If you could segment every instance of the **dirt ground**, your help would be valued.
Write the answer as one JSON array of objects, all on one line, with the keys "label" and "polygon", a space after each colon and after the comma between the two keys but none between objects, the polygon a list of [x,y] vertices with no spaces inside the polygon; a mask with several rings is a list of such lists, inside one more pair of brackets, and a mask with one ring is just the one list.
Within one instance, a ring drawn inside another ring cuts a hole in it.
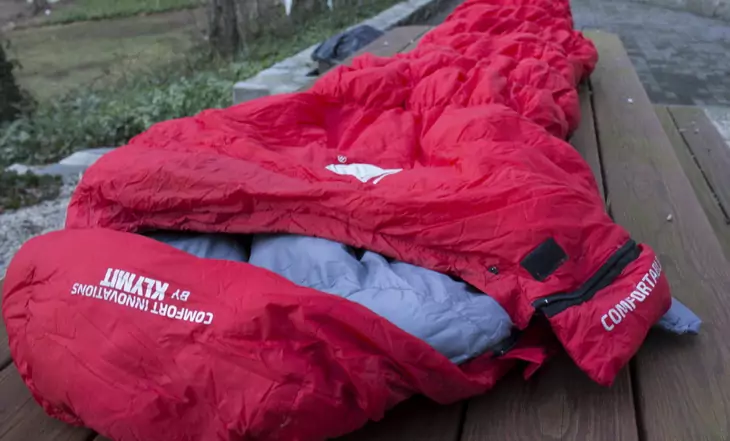
[{"label": "dirt ground", "polygon": [[[179,59],[191,48],[201,41],[205,24],[205,10],[184,10],[172,12],[110,20],[81,22],[64,25],[22,28],[5,33],[11,42],[11,54],[22,64],[17,76],[20,83],[38,99],[52,98],[79,87],[110,84],[126,75],[152,70]],[[16,0],[0,0],[6,2]]]}]

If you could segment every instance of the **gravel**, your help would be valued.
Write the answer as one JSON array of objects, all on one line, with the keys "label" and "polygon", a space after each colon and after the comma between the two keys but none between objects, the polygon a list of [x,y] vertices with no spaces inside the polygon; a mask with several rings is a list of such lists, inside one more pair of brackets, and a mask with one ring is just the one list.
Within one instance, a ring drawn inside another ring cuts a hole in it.
[{"label": "gravel", "polygon": [[6,269],[15,253],[23,243],[35,236],[63,228],[65,221],[66,211],[70,197],[78,181],[78,177],[65,178],[59,198],[51,201],[47,201],[37,205],[20,209],[15,211],[0,214],[0,279],[4,277]]}]

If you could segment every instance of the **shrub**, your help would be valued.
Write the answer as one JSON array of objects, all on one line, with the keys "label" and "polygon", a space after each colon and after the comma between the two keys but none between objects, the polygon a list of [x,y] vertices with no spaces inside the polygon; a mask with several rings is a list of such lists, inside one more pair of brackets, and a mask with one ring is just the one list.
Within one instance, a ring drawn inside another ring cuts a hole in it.
[{"label": "shrub", "polygon": [[17,83],[13,72],[17,64],[6,55],[6,46],[2,39],[0,39],[0,123],[14,120],[21,114],[26,103],[26,96],[21,90]]},{"label": "shrub", "polygon": [[10,210],[37,203],[58,197],[60,191],[61,179],[55,176],[39,175],[30,173],[22,174],[18,174],[10,171],[0,170],[0,214],[5,210]]},{"label": "shrub", "polygon": [[150,73],[146,76],[136,75],[113,88],[95,91],[77,91],[62,99],[40,103],[32,115],[26,115],[0,128],[0,167],[17,162],[35,164],[48,163],[62,158],[77,150],[88,148],[121,145],[159,121],[193,115],[207,108],[218,108],[230,105],[233,81],[247,78],[269,65],[330,36],[347,26],[386,8],[399,0],[370,0],[357,7],[339,8],[314,17],[299,25],[286,36],[271,34],[257,38],[249,43],[241,56],[246,58],[237,62],[209,57],[206,51],[199,51],[190,55],[183,65],[170,66],[163,71]]},{"label": "shrub", "polygon": [[0,133],[0,165],[18,162],[25,163],[47,163],[58,160],[79,149],[103,146],[116,146],[122,144],[159,121],[195,114],[206,108],[222,107],[230,103],[231,88],[233,83],[209,73],[180,78],[167,84],[156,87],[150,84],[126,90],[120,95],[111,91],[81,93],[72,98],[46,103],[40,106],[31,117],[22,117],[6,126]]}]

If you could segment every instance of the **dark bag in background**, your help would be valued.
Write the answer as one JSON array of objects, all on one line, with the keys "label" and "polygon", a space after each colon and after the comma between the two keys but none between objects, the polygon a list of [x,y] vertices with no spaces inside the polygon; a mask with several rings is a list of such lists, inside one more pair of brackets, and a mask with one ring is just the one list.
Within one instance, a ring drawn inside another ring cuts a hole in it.
[{"label": "dark bag in background", "polygon": [[383,32],[371,26],[365,25],[361,25],[336,35],[326,40],[317,47],[312,54],[312,60],[319,62],[319,72],[320,74],[329,69],[333,66],[344,60],[382,35]]}]

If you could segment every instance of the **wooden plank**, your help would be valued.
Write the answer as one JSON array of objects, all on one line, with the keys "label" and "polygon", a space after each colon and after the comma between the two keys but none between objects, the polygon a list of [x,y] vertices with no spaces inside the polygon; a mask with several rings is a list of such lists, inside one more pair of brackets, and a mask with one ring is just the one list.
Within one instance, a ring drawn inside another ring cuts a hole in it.
[{"label": "wooden plank", "polygon": [[[461,424],[464,403],[458,403],[447,406],[442,406],[419,396],[408,400],[389,411],[381,421],[369,423],[361,429],[343,437],[337,438],[338,441],[439,441],[457,441]],[[99,436],[93,441],[110,441],[107,437]]]},{"label": "wooden plank", "polygon": [[693,154],[725,212],[730,212],[730,148],[712,123],[707,117],[702,109],[689,106],[670,106],[669,110],[680,132]]},{"label": "wooden plank", "polygon": [[14,366],[10,365],[0,372],[0,438],[4,441],[80,441],[89,439],[94,433],[87,429],[71,426],[47,416],[41,407],[35,402]]},{"label": "wooden plank", "polygon": [[390,410],[380,422],[371,422],[361,429],[337,440],[344,441],[401,441],[407,440],[430,441],[457,441],[459,436],[464,403],[458,403],[447,406],[442,406],[422,397],[414,397]]},{"label": "wooden plank", "polygon": [[[10,355],[10,351],[8,343],[8,337],[5,325],[1,313],[0,316],[0,370],[1,370],[10,363],[11,359]],[[4,278],[0,280],[0,299],[2,299],[2,289],[4,281]]]},{"label": "wooden plank", "polygon": [[361,49],[351,56],[346,59],[342,64],[350,64],[354,58],[363,54],[368,53],[381,57],[389,57],[393,55],[404,51],[410,45],[424,35],[424,34],[433,27],[426,25],[414,25],[410,26],[405,26],[397,27],[387,31],[380,37]]},{"label": "wooden plank", "polygon": [[730,260],[730,227],[727,223],[726,215],[722,210],[717,199],[693,156],[691,151],[684,138],[678,129],[676,123],[667,106],[655,106],[655,110],[664,130],[670,141],[685,174],[689,180],[722,247],[726,257]]},{"label": "wooden plank", "polygon": [[650,244],[658,254],[675,295],[704,319],[704,325],[700,335],[695,337],[676,337],[652,331],[637,356],[634,382],[639,410],[641,437],[645,441],[684,440],[728,440],[730,423],[730,327],[730,268],[709,222],[618,37],[600,32],[588,32],[602,56],[592,77],[594,110],[607,194],[611,200],[611,210],[616,220],[630,231],[636,240]]},{"label": "wooden plank", "polygon": [[[89,439],[94,433],[88,429],[70,426],[48,416],[33,398],[11,361],[5,326],[0,314],[0,439],[4,441],[24,441],[28,440],[41,441],[80,441]],[[1,294],[4,279],[0,279],[0,292]]]},{"label": "wooden plank", "polygon": [[527,383],[518,373],[513,373],[498,383],[494,390],[469,402],[462,437],[462,441],[538,441],[542,440],[609,441],[638,441],[638,435],[628,368],[622,371],[611,388],[604,388],[591,381],[564,353],[539,370]]},{"label": "wooden plank", "polygon": [[4,323],[2,318],[0,315],[0,369],[2,369],[10,363],[11,361],[10,351],[8,343],[8,337]]},{"label": "wooden plank", "polygon": [[573,146],[581,155],[586,160],[592,171],[596,180],[601,196],[605,201],[605,195],[602,178],[602,173],[595,129],[591,92],[588,83],[584,81],[579,88],[579,92],[581,115],[581,122],[578,128],[572,135],[570,141]]},{"label": "wooden plank", "polygon": [[415,38],[406,46],[398,52],[405,53],[409,52],[415,48],[421,40],[429,31],[434,28],[431,26],[419,26],[422,28],[422,32]]},{"label": "wooden plank", "polygon": [[[518,373],[504,379],[490,392],[469,402],[462,439],[466,441],[529,441],[538,440],[613,441],[617,440],[638,441],[638,435],[629,370],[624,368],[611,389],[603,388],[594,383],[563,353],[538,372],[529,382],[525,382]],[[589,86],[583,85],[580,89],[582,123],[571,138],[571,143],[587,161],[593,172],[600,191],[603,196],[603,181],[596,137]]]}]

